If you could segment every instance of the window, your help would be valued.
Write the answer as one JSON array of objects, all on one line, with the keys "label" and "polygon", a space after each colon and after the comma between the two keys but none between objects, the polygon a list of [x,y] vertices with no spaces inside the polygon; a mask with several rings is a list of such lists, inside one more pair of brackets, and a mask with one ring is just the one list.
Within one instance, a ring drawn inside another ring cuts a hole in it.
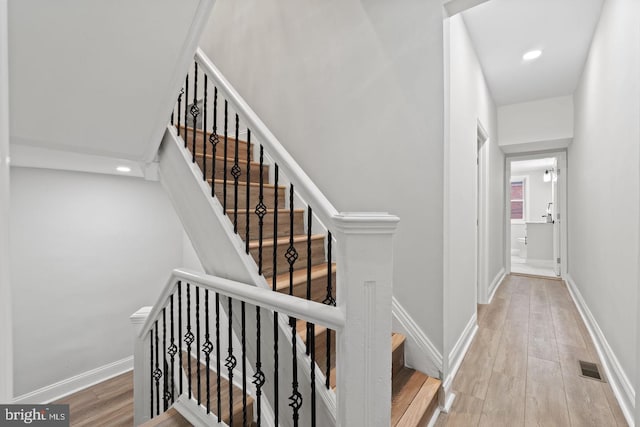
[{"label": "window", "polygon": [[510,196],[511,208],[511,220],[524,220],[524,211],[525,207],[524,204],[525,196],[524,198],[525,190],[525,180],[521,178],[511,181],[511,192]]}]

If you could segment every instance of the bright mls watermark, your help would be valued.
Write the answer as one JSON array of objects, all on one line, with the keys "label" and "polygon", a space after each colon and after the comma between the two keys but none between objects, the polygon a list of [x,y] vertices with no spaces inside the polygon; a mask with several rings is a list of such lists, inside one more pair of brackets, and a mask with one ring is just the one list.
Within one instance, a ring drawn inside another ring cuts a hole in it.
[{"label": "bright mls watermark", "polygon": [[25,425],[43,427],[69,427],[69,405],[62,404],[40,405],[20,405],[0,405],[0,427],[11,426],[23,426]]}]

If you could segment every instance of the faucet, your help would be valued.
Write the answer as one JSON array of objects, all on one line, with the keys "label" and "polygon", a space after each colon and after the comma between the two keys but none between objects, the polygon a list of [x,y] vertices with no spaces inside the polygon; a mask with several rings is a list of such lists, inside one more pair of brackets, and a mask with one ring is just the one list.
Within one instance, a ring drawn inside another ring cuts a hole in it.
[{"label": "faucet", "polygon": [[548,203],[546,210],[547,213],[541,217],[546,218],[546,223],[552,223],[554,222],[552,217],[551,208],[552,202]]}]

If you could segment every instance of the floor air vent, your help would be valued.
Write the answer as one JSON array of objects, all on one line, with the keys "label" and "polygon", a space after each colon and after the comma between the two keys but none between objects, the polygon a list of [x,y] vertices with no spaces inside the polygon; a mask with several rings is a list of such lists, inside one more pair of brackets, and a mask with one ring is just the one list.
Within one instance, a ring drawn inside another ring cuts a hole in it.
[{"label": "floor air vent", "polygon": [[580,372],[580,376],[591,379],[597,380],[602,382],[606,382],[600,372],[600,368],[598,364],[579,360]]}]

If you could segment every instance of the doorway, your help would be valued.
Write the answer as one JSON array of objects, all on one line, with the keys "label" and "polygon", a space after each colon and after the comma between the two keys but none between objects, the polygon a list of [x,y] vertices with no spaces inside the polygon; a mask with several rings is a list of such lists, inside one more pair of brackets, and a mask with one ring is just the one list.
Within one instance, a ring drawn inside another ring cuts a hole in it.
[{"label": "doorway", "polygon": [[505,249],[505,263],[507,273],[523,274],[550,277],[563,277],[566,271],[566,214],[566,151],[512,155],[506,157],[505,174]]}]

